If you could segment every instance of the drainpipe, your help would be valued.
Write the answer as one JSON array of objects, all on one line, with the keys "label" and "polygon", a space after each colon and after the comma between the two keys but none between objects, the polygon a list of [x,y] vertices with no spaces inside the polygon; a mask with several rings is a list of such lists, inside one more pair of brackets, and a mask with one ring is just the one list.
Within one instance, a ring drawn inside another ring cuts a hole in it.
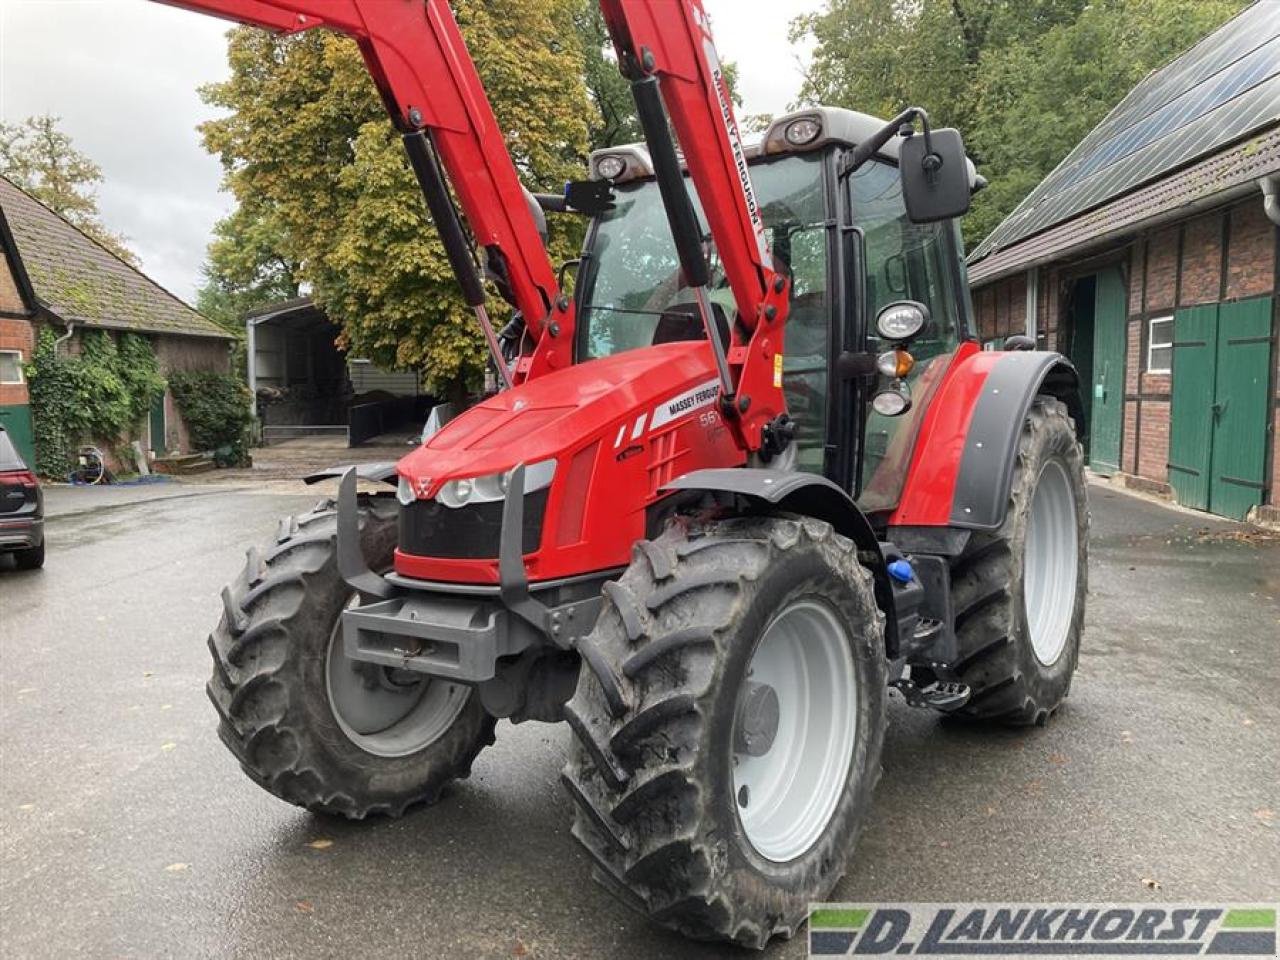
[{"label": "drainpipe", "polygon": [[1033,266],[1026,271],[1026,280],[1025,335],[1035,342],[1037,338],[1038,326],[1038,267]]},{"label": "drainpipe", "polygon": [[75,324],[71,321],[66,321],[66,332],[61,336],[55,339],[54,344],[54,356],[56,357],[58,353],[58,349],[62,344],[70,339],[74,332]]},{"label": "drainpipe", "polygon": [[1274,174],[1258,181],[1264,196],[1264,209],[1267,217],[1275,224],[1280,225],[1280,174]]}]

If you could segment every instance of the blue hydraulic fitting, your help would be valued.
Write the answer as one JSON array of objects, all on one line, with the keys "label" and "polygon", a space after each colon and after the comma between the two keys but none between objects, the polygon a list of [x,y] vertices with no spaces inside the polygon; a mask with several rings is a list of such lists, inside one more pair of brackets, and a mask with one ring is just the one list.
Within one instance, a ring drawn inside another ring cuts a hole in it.
[{"label": "blue hydraulic fitting", "polygon": [[889,563],[887,567],[887,571],[892,578],[900,583],[908,583],[913,579],[914,575],[913,568],[909,561],[902,559],[897,559]]}]

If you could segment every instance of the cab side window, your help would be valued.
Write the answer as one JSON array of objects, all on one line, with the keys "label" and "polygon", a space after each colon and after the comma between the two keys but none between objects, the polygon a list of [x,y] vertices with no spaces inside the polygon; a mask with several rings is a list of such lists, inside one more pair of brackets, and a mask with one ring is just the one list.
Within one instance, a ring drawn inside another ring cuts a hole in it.
[{"label": "cab side window", "polygon": [[931,323],[915,342],[915,353],[922,358],[949,352],[956,343],[956,298],[953,294],[947,254],[950,223],[914,224],[907,219],[901,193],[901,181],[897,168],[881,162],[869,162],[852,176],[853,201],[856,221],[864,230],[866,241],[866,279],[869,334],[875,337],[874,317],[885,306],[899,300],[913,300],[925,304],[930,311]]}]

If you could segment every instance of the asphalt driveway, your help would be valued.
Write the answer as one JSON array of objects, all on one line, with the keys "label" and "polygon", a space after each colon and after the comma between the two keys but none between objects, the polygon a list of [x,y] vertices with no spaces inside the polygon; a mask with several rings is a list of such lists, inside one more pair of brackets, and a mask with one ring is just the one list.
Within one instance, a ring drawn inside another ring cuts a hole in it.
[{"label": "asphalt driveway", "polygon": [[[500,726],[498,741],[439,805],[393,822],[346,824],[291,808],[250,784],[220,744],[202,687],[209,668],[204,637],[219,613],[218,589],[238,568],[245,546],[269,536],[279,515],[308,506],[314,495],[176,485],[115,499],[91,490],[58,493],[48,526],[49,562],[41,574],[0,568],[0,952],[11,957],[638,957],[670,959],[724,955],[649,927],[590,882],[588,864],[569,835],[570,803],[556,781],[568,732],[545,725]],[[945,721],[895,702],[874,817],[836,897],[849,900],[1106,900],[1277,899],[1280,886],[1280,541],[1095,486],[1090,607],[1080,670],[1068,703],[1047,729],[1017,733]],[[804,956],[803,937],[769,949],[768,958]]]}]

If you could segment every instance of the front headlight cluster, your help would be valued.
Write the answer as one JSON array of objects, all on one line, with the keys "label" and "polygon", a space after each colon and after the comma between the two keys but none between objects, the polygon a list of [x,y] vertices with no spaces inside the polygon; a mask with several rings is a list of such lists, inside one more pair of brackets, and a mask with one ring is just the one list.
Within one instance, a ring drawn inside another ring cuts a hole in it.
[{"label": "front headlight cluster", "polygon": [[[434,498],[446,507],[457,508],[472,504],[500,501],[506,498],[514,469],[471,478],[460,478],[446,482]],[[554,476],[556,465],[554,458],[525,466],[523,491],[526,495],[549,486]],[[397,494],[401,503],[407,505],[415,500],[411,482],[401,475]]]}]

